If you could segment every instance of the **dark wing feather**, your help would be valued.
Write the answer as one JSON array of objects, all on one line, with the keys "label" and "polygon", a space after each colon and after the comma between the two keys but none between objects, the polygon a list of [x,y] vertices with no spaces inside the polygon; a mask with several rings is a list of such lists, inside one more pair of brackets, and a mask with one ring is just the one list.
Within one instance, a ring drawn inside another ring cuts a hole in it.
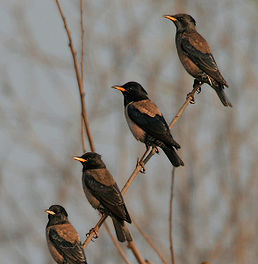
[{"label": "dark wing feather", "polygon": [[74,264],[86,264],[86,258],[83,250],[80,243],[76,241],[73,243],[70,242],[61,237],[55,229],[50,229],[49,234],[49,238],[50,240],[58,251],[64,258],[67,262],[67,263]]},{"label": "dark wing feather", "polygon": [[[126,208],[124,202],[122,195],[116,183],[111,185],[105,185],[100,182],[96,179],[96,175],[89,173],[85,172],[87,173],[87,177],[85,177],[85,184],[88,189],[96,199],[98,199],[100,203],[104,206],[104,208],[111,212],[111,214],[121,220],[124,220],[128,222],[132,222]],[[106,173],[104,172],[110,173],[105,170],[105,172],[103,171],[100,173]]]},{"label": "dark wing feather", "polygon": [[196,41],[191,41],[189,37],[182,37],[181,41],[181,45],[182,49],[193,62],[203,71],[218,82],[223,84],[227,86],[226,82],[219,71],[218,67],[213,56],[210,52],[203,52],[198,49],[198,45],[203,46],[207,46],[207,50],[210,50],[208,46],[208,44],[205,39],[204,39],[199,34]]},{"label": "dark wing feather", "polygon": [[128,105],[127,109],[129,118],[148,134],[156,139],[157,139],[163,142],[168,145],[173,144],[173,139],[170,133],[169,128],[163,116],[158,114],[151,116],[149,114],[141,112],[133,103]]}]

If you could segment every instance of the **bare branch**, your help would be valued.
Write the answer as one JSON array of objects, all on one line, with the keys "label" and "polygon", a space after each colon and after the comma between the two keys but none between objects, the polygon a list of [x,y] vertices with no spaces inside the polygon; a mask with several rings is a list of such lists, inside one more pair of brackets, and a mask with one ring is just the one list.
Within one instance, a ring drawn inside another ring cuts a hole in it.
[{"label": "bare branch", "polygon": [[146,263],[140,252],[137,247],[133,239],[132,241],[128,242],[128,248],[131,249],[134,255],[138,262],[138,263],[142,264],[146,264]]},{"label": "bare branch", "polygon": [[118,250],[118,251],[120,254],[122,258],[125,262],[125,263],[130,264],[130,263],[125,254],[123,250],[120,245],[116,239],[113,235],[107,223],[105,221],[104,225],[112,240],[114,244]]},{"label": "bare branch", "polygon": [[171,186],[170,195],[169,212],[169,237],[170,245],[171,259],[171,263],[174,264],[175,264],[174,250],[173,243],[173,205],[174,189],[175,171],[175,167],[173,167],[172,172]]},{"label": "bare branch", "polygon": [[82,116],[81,118],[81,137],[82,147],[84,154],[87,150],[86,148],[85,135],[84,137],[85,133],[85,131],[84,120]]},{"label": "bare branch", "polygon": [[[81,22],[80,20],[81,28],[81,80],[83,91],[84,89],[84,61],[85,49],[84,45],[85,39],[84,19],[84,9],[83,0],[80,0],[80,16]],[[86,144],[84,134],[85,136],[85,131],[83,117],[82,115],[81,120],[82,120],[81,125],[81,138],[83,151],[85,154],[86,150]]]},{"label": "bare branch", "polygon": [[152,240],[143,230],[138,223],[135,218],[131,215],[131,217],[133,221],[133,222],[139,231],[145,239],[147,242],[151,247],[157,254],[160,258],[162,262],[162,263],[167,264],[168,264],[167,260],[163,257],[161,253],[154,244]]},{"label": "bare branch", "polygon": [[77,54],[74,47],[70,30],[69,29],[62,9],[59,0],[56,0],[57,5],[61,16],[63,20],[64,26],[66,30],[69,41],[69,45],[72,53],[76,75],[79,90],[81,102],[81,113],[84,121],[85,127],[89,142],[91,150],[91,151],[95,152],[96,151],[89,125],[89,122],[87,116],[85,98],[85,94],[83,84],[81,77],[78,60],[77,59]]}]

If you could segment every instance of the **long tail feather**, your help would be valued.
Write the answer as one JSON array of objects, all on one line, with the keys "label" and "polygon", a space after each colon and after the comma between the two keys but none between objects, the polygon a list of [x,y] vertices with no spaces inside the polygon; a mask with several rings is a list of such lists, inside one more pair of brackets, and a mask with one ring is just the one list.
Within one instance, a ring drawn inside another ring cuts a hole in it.
[{"label": "long tail feather", "polygon": [[172,164],[173,166],[178,167],[180,166],[184,166],[184,163],[177,154],[173,147],[170,147],[170,148],[164,145],[163,147],[162,145],[162,148],[164,152],[165,153]]},{"label": "long tail feather", "polygon": [[117,220],[118,219],[112,218],[114,226],[116,232],[117,238],[120,242],[131,241],[132,241],[132,237],[128,228],[125,222],[122,223]]},{"label": "long tail feather", "polygon": [[223,85],[218,86],[220,87],[215,87],[213,86],[223,105],[227,107],[230,106],[228,107],[232,107],[232,105],[225,93],[224,90],[224,89]]}]

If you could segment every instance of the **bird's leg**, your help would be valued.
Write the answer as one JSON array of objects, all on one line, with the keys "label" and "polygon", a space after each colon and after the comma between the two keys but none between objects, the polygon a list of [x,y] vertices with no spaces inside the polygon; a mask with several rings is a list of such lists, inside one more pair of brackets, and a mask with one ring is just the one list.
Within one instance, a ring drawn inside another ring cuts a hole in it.
[{"label": "bird's leg", "polygon": [[191,101],[190,102],[191,104],[195,104],[195,101],[194,96],[195,92],[200,93],[201,91],[201,85],[204,84],[200,81],[196,79],[194,79],[193,90],[189,93],[187,94],[187,98],[191,97]]},{"label": "bird's leg", "polygon": [[145,158],[150,148],[151,147],[146,145],[146,150],[143,155],[141,159],[139,160],[137,160],[137,167],[139,165],[143,168],[139,171],[142,173],[145,173],[146,169],[145,170],[145,165],[143,161]]},{"label": "bird's leg", "polygon": [[151,147],[156,150],[155,151],[158,155],[160,153],[158,147],[156,146]]},{"label": "bird's leg", "polygon": [[211,78],[208,76],[207,75],[210,86],[214,85],[212,83],[212,82]]},{"label": "bird's leg", "polygon": [[99,232],[98,234],[99,227],[95,227],[91,229],[90,229],[88,233],[87,232],[86,237],[89,237],[91,233],[94,233],[95,234],[93,238],[96,239],[99,237]]}]

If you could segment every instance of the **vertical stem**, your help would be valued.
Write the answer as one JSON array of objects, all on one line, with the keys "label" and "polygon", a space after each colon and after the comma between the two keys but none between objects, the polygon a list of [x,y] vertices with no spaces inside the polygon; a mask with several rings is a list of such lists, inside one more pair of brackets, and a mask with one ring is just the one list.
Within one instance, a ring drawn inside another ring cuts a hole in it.
[{"label": "vertical stem", "polygon": [[105,221],[104,225],[112,240],[114,244],[117,248],[122,258],[125,262],[126,264],[130,264],[130,263],[125,254],[125,253],[118,242],[117,241],[115,237],[113,235],[107,223]]},{"label": "vertical stem", "polygon": [[83,116],[81,116],[81,134],[82,148],[84,153],[87,151],[86,148],[85,135],[84,137],[85,133],[85,130]]},{"label": "vertical stem", "polygon": [[[84,21],[84,11],[83,0],[80,0],[80,10],[81,28],[81,78],[82,88],[84,91],[84,56],[85,52],[84,43],[85,38]],[[84,123],[83,119],[83,115],[82,114],[81,121],[81,138],[83,151],[85,154],[86,150],[85,133]]]},{"label": "vertical stem", "polygon": [[132,219],[134,224],[145,239],[147,242],[151,247],[157,254],[160,258],[161,262],[164,264],[168,264],[168,263],[164,257],[163,257],[161,253],[154,244],[152,240],[143,230],[138,223],[135,218],[131,215],[131,219]]},{"label": "vertical stem", "polygon": [[135,240],[128,242],[128,249],[129,247],[132,251],[134,255],[138,262],[138,263],[142,264],[146,264],[146,263],[140,252],[136,246],[135,242],[133,241]]},{"label": "vertical stem", "polygon": [[65,27],[69,41],[69,46],[71,50],[73,59],[76,76],[79,89],[80,96],[81,102],[81,112],[83,117],[84,123],[90,146],[91,150],[95,152],[96,151],[89,125],[89,122],[87,116],[85,98],[85,94],[83,84],[81,77],[81,73],[79,68],[79,64],[77,58],[77,54],[74,47],[70,30],[68,27],[63,11],[60,4],[59,0],[56,0],[57,5]]},{"label": "vertical stem", "polygon": [[85,41],[85,37],[84,20],[84,11],[83,0],[80,0],[80,15],[81,23],[80,21],[81,25],[81,79],[83,83],[83,87],[84,85],[84,61],[85,47],[84,45]]},{"label": "vertical stem", "polygon": [[171,262],[173,264],[175,264],[174,250],[173,243],[173,202],[174,190],[175,172],[175,167],[173,167],[172,171],[171,186],[170,195],[169,212],[169,238],[170,244]]}]

